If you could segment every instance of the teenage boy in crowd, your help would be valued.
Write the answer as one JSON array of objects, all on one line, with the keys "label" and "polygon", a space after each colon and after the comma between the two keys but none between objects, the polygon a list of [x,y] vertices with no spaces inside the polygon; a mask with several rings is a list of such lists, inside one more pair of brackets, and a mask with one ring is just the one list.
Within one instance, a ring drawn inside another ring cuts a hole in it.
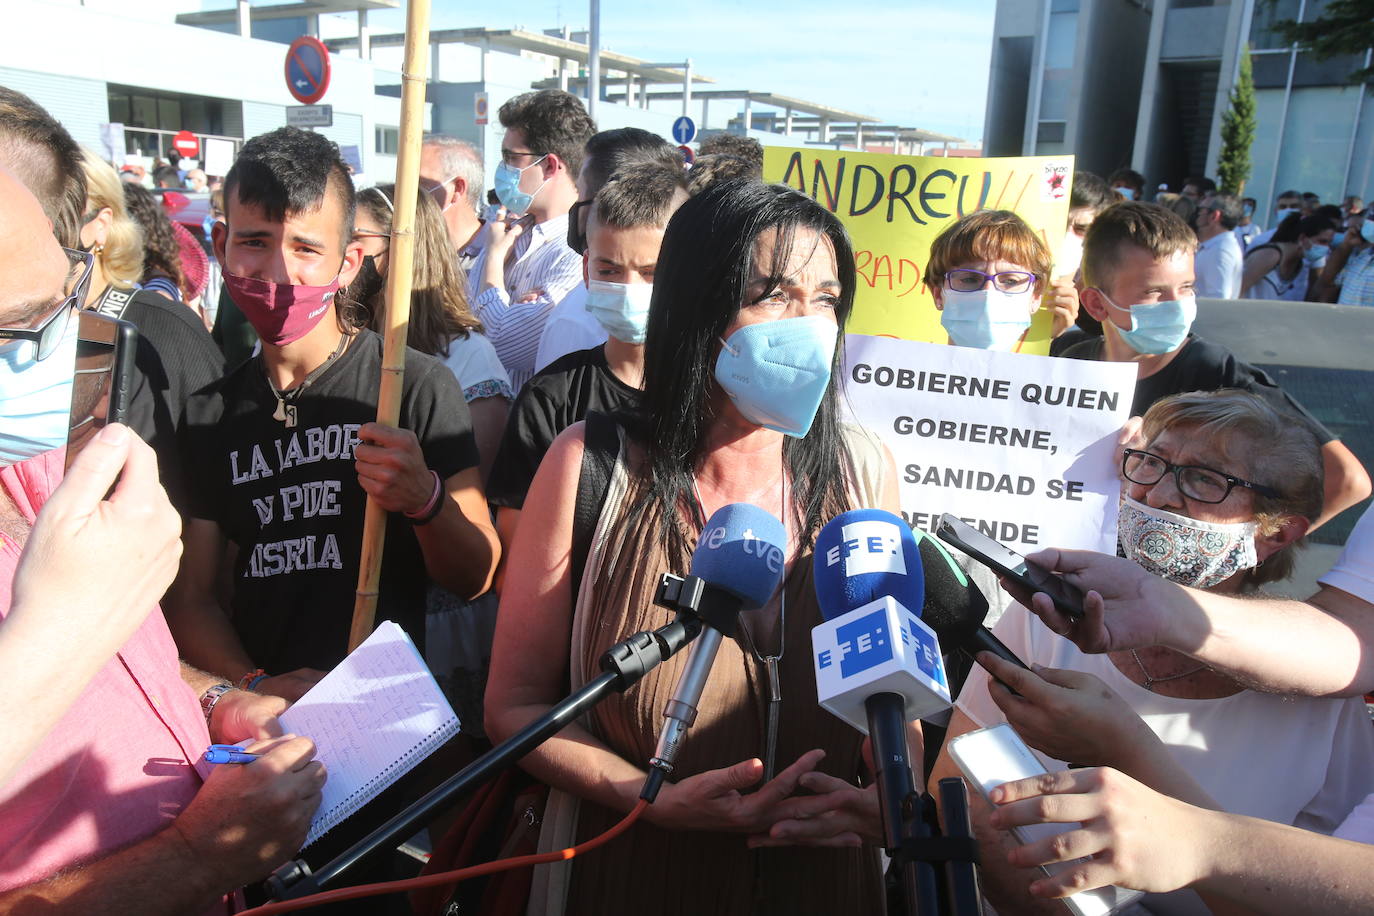
[{"label": "teenage boy in crowd", "polygon": [[[480,486],[477,454],[468,411],[454,375],[438,359],[407,350],[400,430],[375,423],[383,340],[337,306],[336,291],[353,279],[361,264],[361,244],[352,240],[355,192],[336,145],[318,134],[285,127],[248,141],[225,180],[225,220],[214,227],[213,240],[228,291],[261,338],[262,352],[189,401],[181,439],[187,466],[198,469],[182,493],[185,551],[180,573],[167,601],[168,620],[185,659],[236,682],[270,674],[255,689],[295,700],[320,674],[344,658],[359,567],[364,506],[368,495],[389,513],[377,619],[399,622],[423,650],[425,589],[430,579],[461,596],[476,596],[488,587],[499,550]],[[236,546],[227,612],[217,600],[217,576],[225,556],[226,538]]]},{"label": "teenage boy in crowd", "polygon": [[1044,296],[1045,306],[1053,311],[1051,354],[1057,355],[1068,347],[1090,335],[1100,334],[1100,328],[1094,320],[1082,312],[1079,300],[1083,241],[1096,216],[1104,209],[1120,199],[1102,178],[1091,172],[1079,171],[1074,173],[1071,186],[1067,229],[1056,255],[1050,288]]},{"label": "teenage boy in crowd", "polygon": [[[588,140],[584,149],[584,158],[576,182],[579,199],[568,212],[568,245],[580,257],[586,253],[589,209],[597,193],[619,171],[636,163],[653,162],[683,170],[684,165],[681,153],[659,135],[635,127],[628,127],[599,132]],[[540,340],[534,370],[539,372],[565,354],[601,345],[608,338],[605,329],[586,309],[586,284],[580,282],[563,297],[549,314]]]},{"label": "teenage boy in crowd", "polygon": [[679,166],[645,163],[623,169],[596,194],[587,223],[587,250],[583,258],[588,310],[609,334],[604,345],[564,355],[532,379],[513,405],[488,486],[490,502],[497,507],[497,525],[505,545],[511,543],[530,483],[546,451],[559,433],[591,412],[614,413],[635,404],[642,381],[644,346],[654,274],[664,233],[671,216],[687,198],[686,174]]},{"label": "teenage boy in crowd", "polygon": [[[61,618],[70,647],[69,676],[89,683],[33,684],[5,696],[20,721],[65,694],[70,705],[41,737],[7,731],[5,739],[30,749],[0,784],[0,913],[94,913],[153,916],[230,912],[225,895],[266,875],[300,848],[325,778],[308,738],[279,739],[252,747],[263,754],[252,766],[211,768],[198,759],[211,740],[228,743],[279,736],[282,701],[238,690],[180,663],[164,618],[152,603],[173,571],[178,523],[159,484],[153,452],[122,427],[112,426],[88,443],[63,482],[63,453],[57,449],[0,469],[0,616],[5,639],[36,639],[32,610],[36,601]],[[74,366],[61,346],[43,357],[43,341],[76,320],[73,261],[52,236],[52,222],[21,183],[0,167],[0,325],[12,360],[0,380],[0,405],[22,396],[34,377],[50,385],[64,351],[69,389]],[[124,630],[117,653],[92,626],[101,611],[104,624]],[[42,674],[45,658],[12,658],[7,672]],[[25,419],[6,417],[5,433],[22,436]],[[43,699],[26,705],[25,690],[43,691]],[[105,658],[91,657],[103,645]]]},{"label": "teenage boy in crowd", "polygon": [[[1103,324],[1103,336],[1077,344],[1064,352],[1065,357],[1136,363],[1139,370],[1131,416],[1142,416],[1157,399],[1183,392],[1237,387],[1280,401],[1310,417],[1262,371],[1239,360],[1225,348],[1190,333],[1196,311],[1194,265],[1197,237],[1178,215],[1158,205],[1124,201],[1105,210],[1093,224],[1084,243],[1082,308]],[[1370,478],[1361,464],[1345,445],[1312,419],[1323,445],[1325,496],[1323,512],[1312,529],[1370,494]]]},{"label": "teenage boy in crowd", "polygon": [[575,183],[583,158],[583,148],[596,129],[580,100],[565,91],[548,89],[516,96],[502,105],[498,114],[505,131],[494,184],[505,217],[488,222],[484,228],[485,246],[468,273],[469,297],[473,311],[481,321],[517,392],[534,372],[535,354],[549,311],[580,281],[581,259],[566,243],[568,210],[578,198]]}]

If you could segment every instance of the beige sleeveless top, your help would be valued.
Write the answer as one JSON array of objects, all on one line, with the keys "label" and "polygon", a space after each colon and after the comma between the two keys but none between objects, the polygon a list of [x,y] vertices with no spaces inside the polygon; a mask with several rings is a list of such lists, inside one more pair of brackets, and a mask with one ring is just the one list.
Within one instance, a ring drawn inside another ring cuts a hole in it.
[{"label": "beige sleeveless top", "polygon": [[[537,868],[531,914],[670,914],[728,916],[761,913],[880,913],[881,877],[875,850],[795,847],[749,850],[744,834],[664,830],[640,821],[624,837],[572,862]],[[632,510],[645,498],[646,482],[628,470],[624,440],[596,532],[575,609],[570,662],[571,683],[582,684],[597,673],[600,654],[623,637],[670,622],[672,613],[653,604],[653,595],[662,572],[686,573],[690,557],[667,558],[659,544],[659,513],[652,510],[636,519]],[[781,697],[775,769],[781,770],[812,748],[826,749],[823,772],[857,783],[862,735],[818,706],[810,652],[810,630],[821,621],[812,582],[812,556],[809,549],[795,560],[785,580],[785,652],[780,664]],[[700,701],[698,717],[681,748],[672,779],[676,780],[764,755],[768,682],[764,665],[737,640],[723,640]],[[625,694],[612,694],[585,717],[582,724],[617,753],[644,768],[654,752],[663,712],[690,654],[684,651],[654,670]],[[622,814],[556,791],[551,794],[539,848],[559,848],[591,838],[621,820]],[[851,499],[854,506],[879,506],[885,463],[878,440],[856,427],[843,428]],[[758,647],[765,654],[777,651],[773,643]]]}]

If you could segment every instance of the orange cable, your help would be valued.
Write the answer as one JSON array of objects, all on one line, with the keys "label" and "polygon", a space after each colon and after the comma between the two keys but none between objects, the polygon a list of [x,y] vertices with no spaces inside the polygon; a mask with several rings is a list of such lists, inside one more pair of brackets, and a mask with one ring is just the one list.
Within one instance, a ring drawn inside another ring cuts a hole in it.
[{"label": "orange cable", "polygon": [[349,887],[326,891],[295,899],[270,903],[242,911],[237,916],[269,916],[328,903],[448,884],[507,870],[568,860],[606,844],[628,830],[648,806],[649,802],[641,799],[621,821],[600,835],[573,847],[543,853],[504,859],[440,873],[408,879]]}]

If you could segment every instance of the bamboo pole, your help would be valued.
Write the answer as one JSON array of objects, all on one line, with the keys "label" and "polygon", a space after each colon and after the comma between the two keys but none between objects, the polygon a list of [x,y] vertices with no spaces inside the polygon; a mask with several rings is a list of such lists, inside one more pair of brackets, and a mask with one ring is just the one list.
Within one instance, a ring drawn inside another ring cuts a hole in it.
[{"label": "bamboo pole", "polygon": [[[388,275],[385,289],[386,321],[377,416],[377,423],[394,427],[399,423],[411,298],[415,240],[414,229],[419,173],[430,25],[430,0],[408,0],[402,83],[400,130]],[[369,497],[366,504],[360,569],[349,639],[349,651],[355,649],[373,631],[388,512]]]}]

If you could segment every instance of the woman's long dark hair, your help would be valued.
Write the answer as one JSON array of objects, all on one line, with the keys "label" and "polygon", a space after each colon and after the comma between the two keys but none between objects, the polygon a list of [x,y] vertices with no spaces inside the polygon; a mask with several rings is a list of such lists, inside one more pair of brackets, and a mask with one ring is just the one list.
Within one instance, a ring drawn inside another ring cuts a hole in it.
[{"label": "woman's long dark hair", "polygon": [[784,438],[783,459],[791,480],[790,499],[802,548],[809,547],[824,520],[847,508],[836,380],[842,363],[844,326],[852,307],[855,288],[855,265],[850,238],[837,218],[814,200],[791,188],[745,180],[721,182],[688,201],[673,216],[665,232],[656,272],[646,338],[644,388],[634,433],[646,450],[651,478],[649,498],[640,506],[659,505],[664,519],[663,539],[669,552],[685,553],[689,538],[679,521],[682,506],[697,518],[693,493],[694,475],[701,461],[716,383],[713,372],[720,339],[742,306],[754,268],[754,244],[769,229],[778,232],[764,297],[777,289],[799,232],[809,230],[826,237],[833,247],[842,290],[836,316],[840,329],[829,386],[808,434],[803,439]]}]

